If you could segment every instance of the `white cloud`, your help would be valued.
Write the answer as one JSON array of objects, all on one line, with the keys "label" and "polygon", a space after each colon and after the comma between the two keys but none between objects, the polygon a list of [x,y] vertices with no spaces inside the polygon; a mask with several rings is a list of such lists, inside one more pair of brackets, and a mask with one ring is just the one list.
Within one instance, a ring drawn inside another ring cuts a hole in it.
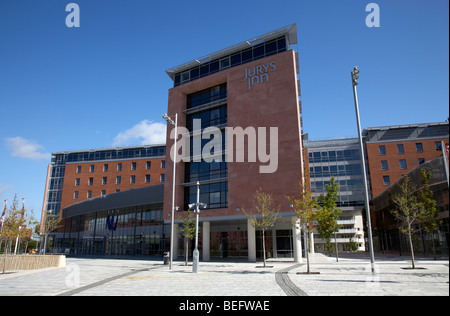
[{"label": "white cloud", "polygon": [[43,153],[38,151],[43,148],[43,146],[19,136],[16,137],[5,138],[7,146],[11,149],[11,154],[13,157],[17,157],[36,160],[41,160],[39,159],[47,160],[51,160],[51,153]]},{"label": "white cloud", "polygon": [[120,146],[135,145],[136,141],[140,141],[140,145],[160,144],[164,144],[166,141],[166,124],[160,123],[152,122],[148,120],[143,120],[129,129],[121,132],[114,138],[112,146]]},{"label": "white cloud", "polygon": [[[13,186],[10,185],[10,186],[5,185],[1,184],[0,185],[0,197],[3,197],[6,191],[7,191],[13,187]],[[4,204],[0,204],[0,208],[1,210],[1,205],[2,205]]]}]

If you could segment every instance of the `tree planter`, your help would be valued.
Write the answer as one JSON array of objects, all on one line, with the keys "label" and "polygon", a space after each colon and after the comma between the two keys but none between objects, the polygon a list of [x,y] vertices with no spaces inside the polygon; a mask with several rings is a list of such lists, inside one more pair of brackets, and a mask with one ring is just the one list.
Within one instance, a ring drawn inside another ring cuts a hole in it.
[{"label": "tree planter", "polygon": [[5,271],[18,270],[29,270],[40,269],[50,267],[66,267],[66,255],[7,255],[5,259],[3,254],[0,258],[0,271],[3,271],[3,266],[6,260],[6,264]]}]

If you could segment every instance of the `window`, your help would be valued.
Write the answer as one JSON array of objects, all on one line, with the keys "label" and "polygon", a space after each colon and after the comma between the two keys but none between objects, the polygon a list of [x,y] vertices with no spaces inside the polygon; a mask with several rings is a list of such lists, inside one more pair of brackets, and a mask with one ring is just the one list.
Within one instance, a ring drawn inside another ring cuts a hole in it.
[{"label": "window", "polygon": [[228,56],[226,57],[221,59],[220,62],[220,68],[221,70],[230,67],[230,56]]},{"label": "window", "polygon": [[75,182],[75,186],[79,186],[80,184],[80,178],[76,178]]},{"label": "window", "polygon": [[165,160],[161,160],[161,169],[165,169]]},{"label": "window", "polygon": [[145,183],[150,183],[150,174],[146,174],[145,177]]},{"label": "window", "polygon": [[118,163],[117,167],[117,171],[122,171],[122,163]]},{"label": "window", "polygon": [[89,186],[92,186],[93,184],[93,178],[91,178],[93,177],[89,178],[88,183]]},{"label": "window", "polygon": [[147,170],[151,169],[151,161],[147,161],[146,164],[146,168]]},{"label": "window", "polygon": [[101,192],[101,196],[105,196],[106,194],[106,190],[102,190]]},{"label": "window", "polygon": [[81,173],[81,165],[78,165],[77,168],[76,173]]},{"label": "window", "polygon": [[436,151],[442,151],[442,145],[441,141],[437,141],[436,143],[435,141],[435,147]]},{"label": "window", "polygon": [[102,181],[102,185],[106,185],[107,183],[107,177],[103,177]]},{"label": "window", "polygon": [[[223,208],[228,206],[228,182],[219,182],[217,183],[200,185],[200,202],[207,204],[206,209]],[[197,193],[197,186],[185,187],[185,207],[187,208],[189,203],[196,203]]]},{"label": "window", "polygon": [[136,162],[132,162],[131,166],[131,170],[136,170]]},{"label": "window", "polygon": [[188,71],[184,72],[181,75],[181,81],[182,83],[187,82],[190,80],[190,72]]},{"label": "window", "polygon": [[404,148],[403,144],[397,144],[397,148],[398,154],[404,154]]},{"label": "window", "polygon": [[382,161],[381,162],[381,169],[384,170],[388,170],[388,162],[384,160]]},{"label": "window", "polygon": [[88,172],[93,173],[94,171],[94,169],[95,165],[90,165],[90,171]]},{"label": "window", "polygon": [[423,158],[418,158],[418,161],[419,165],[425,163],[425,159]]},{"label": "window", "polygon": [[103,172],[107,172],[108,170],[108,164],[104,164],[103,167]]},{"label": "window", "polygon": [[251,48],[247,48],[241,51],[225,57],[202,63],[200,67],[196,66],[186,71],[176,73],[174,77],[174,86],[176,86],[208,75],[219,71],[261,58],[269,56],[286,51],[287,49],[287,42],[285,36],[281,36],[281,37],[265,42],[253,45],[252,43]]},{"label": "window", "polygon": [[383,176],[383,185],[388,186],[390,185],[390,177],[388,176]]},{"label": "window", "polygon": [[79,191],[74,191],[74,199],[78,199]]},{"label": "window", "polygon": [[400,169],[407,169],[407,167],[406,160],[402,159],[398,162],[400,162]]},{"label": "window", "polygon": [[133,184],[135,184],[135,175],[131,175],[130,179],[130,183]]},{"label": "window", "polygon": [[385,145],[379,145],[379,154],[382,155],[386,155],[386,152]]},{"label": "window", "polygon": [[423,152],[423,148],[422,143],[416,143],[416,149],[417,153],[421,153]]},{"label": "window", "polygon": [[121,176],[117,176],[116,179],[116,184],[121,184]]},{"label": "window", "polygon": [[161,174],[160,177],[160,181],[162,184],[165,180],[165,174]]},{"label": "window", "polygon": [[92,191],[90,190],[88,190],[87,195],[88,200],[90,198],[92,198]]}]

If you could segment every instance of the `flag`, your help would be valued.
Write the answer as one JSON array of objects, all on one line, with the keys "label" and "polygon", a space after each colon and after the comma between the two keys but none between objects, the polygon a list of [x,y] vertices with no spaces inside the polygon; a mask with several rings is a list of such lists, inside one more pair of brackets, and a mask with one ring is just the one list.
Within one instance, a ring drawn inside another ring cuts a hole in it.
[{"label": "flag", "polygon": [[4,221],[5,213],[6,215],[7,205],[7,200],[4,200],[5,204],[4,210],[0,219],[0,228],[1,230]]}]

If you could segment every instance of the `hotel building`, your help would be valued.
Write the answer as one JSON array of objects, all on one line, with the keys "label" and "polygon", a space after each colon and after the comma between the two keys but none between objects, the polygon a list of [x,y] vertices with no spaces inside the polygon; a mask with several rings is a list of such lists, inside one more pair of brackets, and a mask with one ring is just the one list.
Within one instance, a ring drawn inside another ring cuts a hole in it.
[{"label": "hotel building", "polygon": [[[166,71],[174,83],[169,93],[167,114],[173,119],[177,113],[179,127],[178,144],[189,144],[191,151],[177,151],[182,160],[176,163],[175,188],[175,205],[180,211],[187,210],[190,203],[196,202],[197,180],[200,184],[200,202],[207,204],[206,209],[201,209],[199,246],[200,257],[207,261],[212,257],[245,257],[252,261],[262,256],[262,240],[258,231],[250,225],[244,212],[251,214],[256,212],[255,194],[259,187],[265,192],[272,194],[274,207],[280,206],[280,214],[283,218],[266,236],[266,249],[269,256],[289,256],[301,260],[301,232],[292,225],[293,217],[286,195],[297,196],[302,175],[303,165],[301,133],[301,113],[297,54],[291,46],[297,44],[296,24],[293,24],[182,64]],[[170,153],[174,144],[173,128],[168,124],[167,138],[166,177],[164,195],[164,223],[170,223],[172,208],[172,159]],[[213,161],[206,161],[204,156],[210,137],[211,127],[216,133]],[[175,247],[181,256],[182,242],[175,238]],[[179,223],[180,212],[175,212],[175,222]]]}]

